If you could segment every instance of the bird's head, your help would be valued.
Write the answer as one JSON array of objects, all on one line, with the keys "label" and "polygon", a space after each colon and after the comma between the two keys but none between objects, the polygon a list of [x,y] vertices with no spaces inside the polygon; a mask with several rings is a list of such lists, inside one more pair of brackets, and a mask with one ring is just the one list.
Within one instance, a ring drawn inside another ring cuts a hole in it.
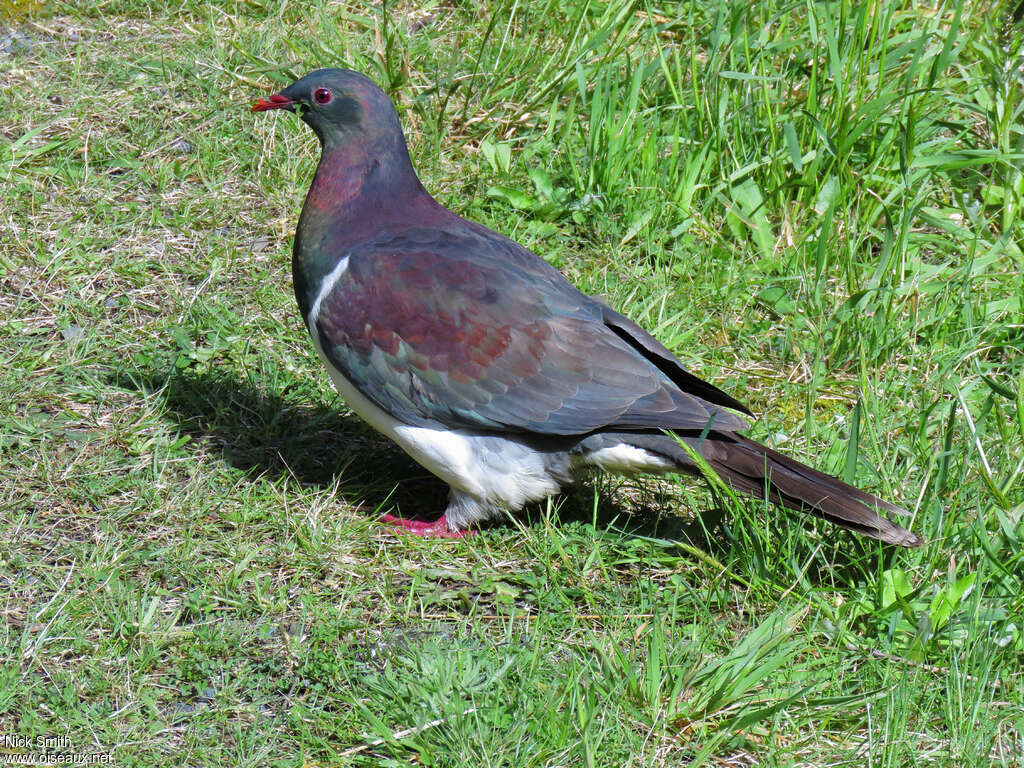
[{"label": "bird's head", "polygon": [[259,99],[252,107],[252,111],[266,111],[274,109],[284,109],[295,112],[315,131],[324,147],[337,146],[374,139],[374,135],[397,129],[401,136],[397,114],[389,98],[372,80],[354,71],[341,69],[319,69],[308,74],[281,91],[266,98]]}]

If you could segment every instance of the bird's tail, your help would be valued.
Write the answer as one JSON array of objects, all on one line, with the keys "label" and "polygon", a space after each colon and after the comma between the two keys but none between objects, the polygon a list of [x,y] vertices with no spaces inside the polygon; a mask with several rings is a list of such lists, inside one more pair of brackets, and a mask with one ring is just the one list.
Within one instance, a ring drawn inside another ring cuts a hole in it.
[{"label": "bird's tail", "polygon": [[[711,433],[703,437],[681,435],[679,439],[703,457],[713,471],[733,489],[799,511],[805,511],[860,534],[888,543],[910,548],[920,546],[922,542],[918,536],[880,515],[879,510],[898,515],[908,515],[904,509],[781,454],[765,446],[733,433]],[[701,470],[691,456],[671,436],[658,434],[617,435],[625,442],[672,459],[683,472],[700,475]]]}]

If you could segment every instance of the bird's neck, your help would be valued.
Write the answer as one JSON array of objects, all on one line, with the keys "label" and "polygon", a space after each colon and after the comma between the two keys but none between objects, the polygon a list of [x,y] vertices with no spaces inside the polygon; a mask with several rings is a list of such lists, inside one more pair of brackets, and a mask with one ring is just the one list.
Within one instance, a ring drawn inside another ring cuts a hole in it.
[{"label": "bird's neck", "polygon": [[403,139],[399,133],[397,142],[385,140],[353,146],[334,146],[326,143],[300,217],[293,253],[293,277],[296,294],[304,319],[320,290],[322,281],[352,249],[393,226],[400,226],[421,211],[439,206],[423,188],[412,167]]}]

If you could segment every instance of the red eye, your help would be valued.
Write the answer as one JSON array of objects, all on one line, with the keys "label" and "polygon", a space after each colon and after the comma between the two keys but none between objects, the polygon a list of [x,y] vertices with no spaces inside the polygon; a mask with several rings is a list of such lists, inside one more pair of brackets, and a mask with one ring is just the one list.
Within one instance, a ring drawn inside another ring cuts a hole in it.
[{"label": "red eye", "polygon": [[329,103],[332,99],[332,94],[330,90],[325,88],[319,88],[314,91],[313,97],[316,103],[323,105]]}]

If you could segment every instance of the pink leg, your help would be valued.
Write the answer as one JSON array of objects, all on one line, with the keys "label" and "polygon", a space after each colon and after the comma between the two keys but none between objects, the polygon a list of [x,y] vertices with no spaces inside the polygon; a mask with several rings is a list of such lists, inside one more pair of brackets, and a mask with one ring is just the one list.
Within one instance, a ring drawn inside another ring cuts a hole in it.
[{"label": "pink leg", "polygon": [[396,517],[389,514],[381,516],[380,521],[392,526],[404,529],[410,533],[417,536],[439,538],[461,538],[475,535],[475,532],[466,530],[452,531],[448,529],[446,517],[443,513],[437,520],[430,522]]}]

